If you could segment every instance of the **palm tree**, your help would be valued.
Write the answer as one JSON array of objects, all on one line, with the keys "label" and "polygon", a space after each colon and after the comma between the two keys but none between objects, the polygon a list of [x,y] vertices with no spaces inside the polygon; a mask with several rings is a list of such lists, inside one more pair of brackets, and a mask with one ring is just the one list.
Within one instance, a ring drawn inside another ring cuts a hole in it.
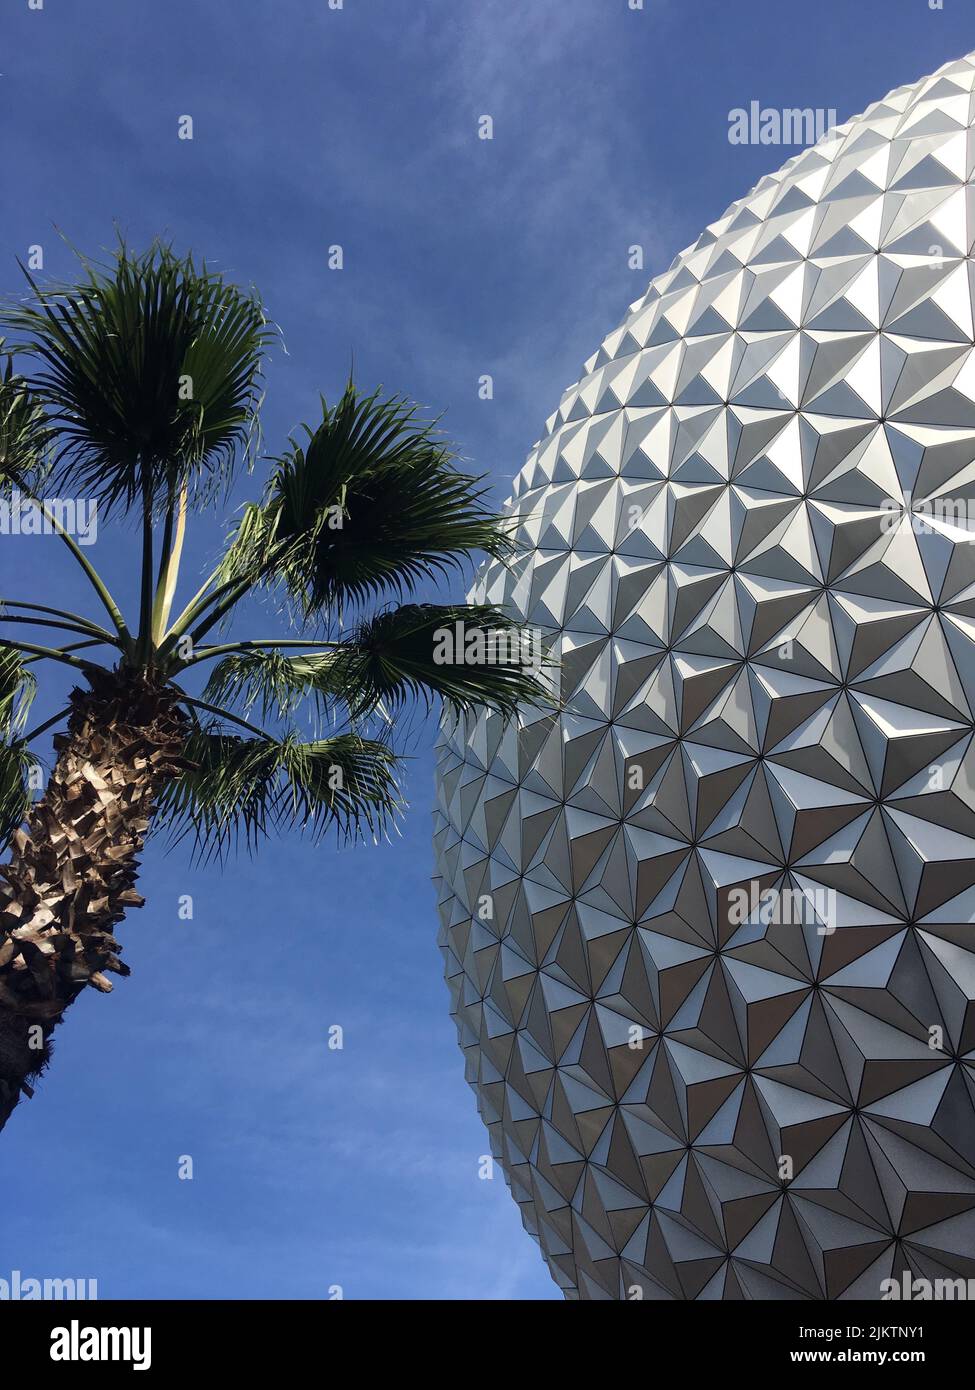
[{"label": "palm tree", "polygon": [[[403,399],[361,394],[353,385],[267,465],[263,493],[238,513],[212,571],[180,609],[175,603],[187,522],[221,498],[238,471],[258,460],[263,371],[272,332],[258,297],[159,242],[138,255],[121,243],[107,266],[83,261],[78,283],[41,287],[28,275],[29,295],[3,312],[4,331],[14,336],[0,384],[0,502],[31,507],[45,530],[58,536],[78,565],[96,616],[20,600],[0,598],[0,831],[10,859],[0,870],[0,1129],[48,1062],[51,1032],[84,987],[110,992],[109,974],[127,975],[113,932],[129,908],[143,905],[135,886],[140,852],[150,830],[168,826],[171,844],[190,832],[198,854],[219,856],[240,840],[251,849],[267,832],[300,829],[320,838],[333,827],[340,837],[380,836],[400,808],[392,719],[406,704],[439,696],[454,711],[485,704],[510,718],[519,703],[545,700],[545,674],[525,659],[529,635],[492,606],[417,602],[417,589],[481,552],[500,557],[511,550],[504,525],[487,507],[480,481],[461,472],[436,428]],[[141,534],[141,562],[128,617],[66,524],[54,488],[94,498],[101,522],[134,518]],[[291,619],[280,635],[235,637],[218,632],[248,595],[275,598]],[[76,683],[58,714],[27,731],[27,711],[42,664],[66,665]],[[440,637],[457,625],[505,637],[500,658],[453,664],[438,659]],[[31,796],[37,765],[30,742],[55,728],[56,761],[40,800]],[[207,662],[208,681],[193,683]]]}]

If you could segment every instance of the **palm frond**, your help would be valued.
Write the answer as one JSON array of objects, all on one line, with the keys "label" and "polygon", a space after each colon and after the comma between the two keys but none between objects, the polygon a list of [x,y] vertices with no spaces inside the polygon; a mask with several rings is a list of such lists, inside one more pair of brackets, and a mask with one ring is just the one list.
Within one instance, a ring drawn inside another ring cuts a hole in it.
[{"label": "palm frond", "polygon": [[269,737],[240,738],[212,726],[198,729],[189,739],[184,755],[196,767],[183,773],[162,791],[156,825],[168,828],[174,840],[193,833],[199,857],[220,857],[242,841],[249,850],[268,834],[297,828],[318,840],[333,828],[341,839],[356,839],[366,831],[380,835],[400,805],[394,774],[395,756],[384,742],[346,734],[304,743],[292,734],[280,740]]},{"label": "palm frond", "polygon": [[521,704],[557,704],[551,679],[555,668],[537,630],[520,624],[492,605],[409,604],[384,611],[359,624],[352,639],[332,644],[330,649],[291,656],[273,646],[270,638],[258,648],[230,652],[214,666],[203,694],[207,700],[248,712],[258,706],[263,718],[287,718],[309,700],[320,709],[340,700],[354,721],[381,708],[387,717],[414,698],[429,706],[436,695],[455,713],[486,705],[510,718]]},{"label": "palm frond", "polygon": [[391,714],[413,698],[428,704],[433,696],[439,696],[453,713],[486,706],[512,718],[521,703],[546,704],[554,701],[545,676],[551,664],[537,631],[515,622],[501,610],[491,605],[406,604],[380,613],[359,625],[353,640],[339,645],[329,672],[331,693],[344,701],[355,719],[381,706]]},{"label": "palm frond", "polygon": [[288,546],[277,544],[276,533],[278,509],[270,505],[250,501],[243,506],[240,518],[233,528],[213,576],[214,586],[244,581],[253,587],[274,579],[278,555],[287,551]]},{"label": "palm frond", "polygon": [[205,700],[238,708],[246,713],[258,706],[262,719],[288,717],[310,700],[320,706],[326,697],[334,693],[334,681],[331,674],[336,659],[331,652],[289,656],[277,649],[233,652],[218,662],[211,672],[204,690]]},{"label": "palm frond", "polygon": [[269,333],[260,300],[158,241],[142,254],[132,252],[122,242],[107,268],[85,261],[79,283],[40,287],[27,275],[32,294],[26,302],[7,306],[0,318],[19,338],[18,349],[39,363],[29,381],[56,436],[55,474],[68,485],[97,497],[104,512],[148,499],[156,507],[188,478],[198,501],[228,479],[235,459],[253,446],[260,398],[260,375]]},{"label": "palm frond", "polygon": [[14,374],[12,357],[8,356],[0,382],[0,496],[19,486],[34,487],[45,469],[45,455],[50,442],[50,434],[40,402],[32,395],[23,377]]},{"label": "palm frond", "polygon": [[32,770],[39,765],[36,757],[23,743],[16,741],[0,741],[0,853],[5,850],[13,833],[25,820],[33,800],[29,780]]},{"label": "palm frond", "polygon": [[322,420],[302,445],[292,438],[288,451],[277,462],[262,507],[249,510],[237,532],[226,561],[230,571],[284,584],[305,619],[316,617],[331,606],[358,604],[381,595],[403,595],[420,581],[440,578],[479,552],[502,558],[512,549],[504,523],[487,507],[479,479],[463,474],[433,425],[420,419],[417,409],[400,398],[382,399],[378,392],[365,397],[350,383],[334,408],[322,401]]},{"label": "palm frond", "polygon": [[20,652],[8,646],[0,645],[0,737],[7,737],[21,732],[25,726],[26,718],[36,690],[36,680],[34,674],[25,664]]}]

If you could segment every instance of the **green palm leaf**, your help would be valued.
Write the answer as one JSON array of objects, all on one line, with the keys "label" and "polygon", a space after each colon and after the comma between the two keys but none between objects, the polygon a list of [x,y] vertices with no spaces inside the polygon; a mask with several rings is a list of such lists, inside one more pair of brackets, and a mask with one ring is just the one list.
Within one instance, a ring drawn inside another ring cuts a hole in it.
[{"label": "green palm leaf", "polygon": [[355,720],[381,709],[387,717],[414,698],[428,706],[436,695],[455,712],[487,706],[511,718],[521,703],[545,700],[544,675],[554,669],[536,631],[516,623],[494,606],[411,604],[388,610],[360,623],[352,639],[332,645],[330,649],[291,657],[276,649],[241,650],[227,655],[214,667],[204,693],[207,700],[248,711],[259,706],[263,717],[286,718],[310,699],[320,710],[338,700]]},{"label": "green palm leaf", "polygon": [[321,615],[327,608],[359,603],[386,594],[402,595],[421,581],[439,578],[480,550],[496,558],[510,553],[504,523],[486,507],[478,479],[460,472],[435,427],[420,420],[416,409],[401,399],[360,394],[350,382],[335,408],[322,401],[323,419],[301,446],[292,438],[288,452],[277,461],[262,507],[247,511],[226,559],[226,575],[250,575],[256,581],[283,583],[306,619]]},{"label": "green palm leaf", "polygon": [[242,709],[246,713],[257,707],[263,718],[287,718],[310,699],[321,708],[325,698],[336,693],[336,685],[332,673],[335,663],[335,653],[326,652],[289,657],[279,650],[247,650],[228,655],[213,668],[204,691],[205,700]]},{"label": "green palm leaf", "polygon": [[428,705],[436,695],[455,713],[482,706],[499,711],[506,719],[513,716],[522,702],[545,702],[544,672],[551,664],[536,631],[518,624],[498,608],[488,605],[407,604],[378,614],[360,624],[353,640],[339,645],[329,675],[332,693],[344,700],[355,719],[381,707],[391,715],[413,698]]},{"label": "green palm leaf", "polygon": [[0,851],[5,850],[13,833],[25,820],[33,800],[29,779],[32,770],[38,766],[38,760],[22,742],[0,742]]},{"label": "green palm leaf", "polygon": [[9,736],[23,730],[28,712],[36,690],[36,680],[32,671],[27,668],[19,652],[9,647],[0,645],[0,736]]},{"label": "green palm leaf", "polygon": [[543,672],[550,664],[536,630],[517,624],[499,608],[487,605],[409,604],[379,613],[359,626],[354,641],[339,648],[331,679],[356,718],[380,706],[392,713],[413,698],[428,704],[435,695],[454,713],[485,707],[499,711],[506,719],[514,716],[522,702],[537,704],[545,699]]},{"label": "green palm leaf", "polygon": [[269,737],[240,738],[219,730],[201,728],[190,737],[184,756],[196,766],[171,782],[161,795],[156,824],[167,827],[175,840],[192,832],[200,857],[220,856],[241,840],[251,849],[268,834],[298,828],[318,840],[333,828],[341,839],[355,839],[367,831],[376,836],[383,832],[400,803],[393,771],[396,759],[385,743],[348,734],[303,743],[293,733],[280,740]]},{"label": "green palm leaf", "polygon": [[0,383],[0,495],[9,492],[13,487],[34,485],[43,471],[45,454],[50,442],[50,434],[40,402],[29,390],[24,379],[14,373],[12,358],[8,357]]},{"label": "green palm leaf", "polygon": [[33,293],[26,303],[6,307],[1,319],[22,338],[18,349],[40,362],[31,383],[56,434],[56,474],[69,486],[97,497],[106,515],[111,507],[167,501],[186,478],[193,484],[195,498],[204,497],[228,477],[237,454],[253,445],[260,397],[260,373],[269,334],[260,301],[188,257],[178,258],[168,246],[156,241],[145,254],[133,254],[122,242],[108,268],[83,261],[84,277],[76,284],[41,288],[27,275]]}]

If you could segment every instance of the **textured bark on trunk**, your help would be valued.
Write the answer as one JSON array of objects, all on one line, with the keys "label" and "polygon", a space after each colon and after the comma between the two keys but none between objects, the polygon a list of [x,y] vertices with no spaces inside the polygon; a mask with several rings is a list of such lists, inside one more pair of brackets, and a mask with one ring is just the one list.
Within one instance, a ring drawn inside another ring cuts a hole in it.
[{"label": "textured bark on trunk", "polygon": [[43,798],[31,809],[26,829],[15,832],[10,863],[0,867],[0,1130],[50,1057],[50,1035],[70,1003],[88,985],[107,992],[112,987],[105,973],[129,974],[112,931],[130,907],[142,906],[143,900],[135,889],[140,854],[160,786],[182,766],[187,720],[175,705],[173,695],[139,676],[115,674],[94,680],[91,689],[73,691],[67,732],[54,740],[58,757]]}]

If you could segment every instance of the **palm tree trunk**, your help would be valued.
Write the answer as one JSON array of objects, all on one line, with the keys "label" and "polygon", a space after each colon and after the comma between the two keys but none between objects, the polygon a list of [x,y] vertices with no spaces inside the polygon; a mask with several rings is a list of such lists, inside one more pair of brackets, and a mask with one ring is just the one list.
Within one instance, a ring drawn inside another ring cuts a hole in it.
[{"label": "palm tree trunk", "polygon": [[144,904],[134,886],[141,852],[160,785],[182,767],[187,719],[174,705],[172,694],[133,674],[92,677],[92,689],[72,691],[67,732],[54,740],[58,757],[43,798],[31,809],[26,829],[15,832],[11,861],[0,870],[0,1130],[49,1060],[51,1033],[68,1006],[88,984],[107,993],[112,987],[105,973],[129,974],[112,931],[128,909]]}]

